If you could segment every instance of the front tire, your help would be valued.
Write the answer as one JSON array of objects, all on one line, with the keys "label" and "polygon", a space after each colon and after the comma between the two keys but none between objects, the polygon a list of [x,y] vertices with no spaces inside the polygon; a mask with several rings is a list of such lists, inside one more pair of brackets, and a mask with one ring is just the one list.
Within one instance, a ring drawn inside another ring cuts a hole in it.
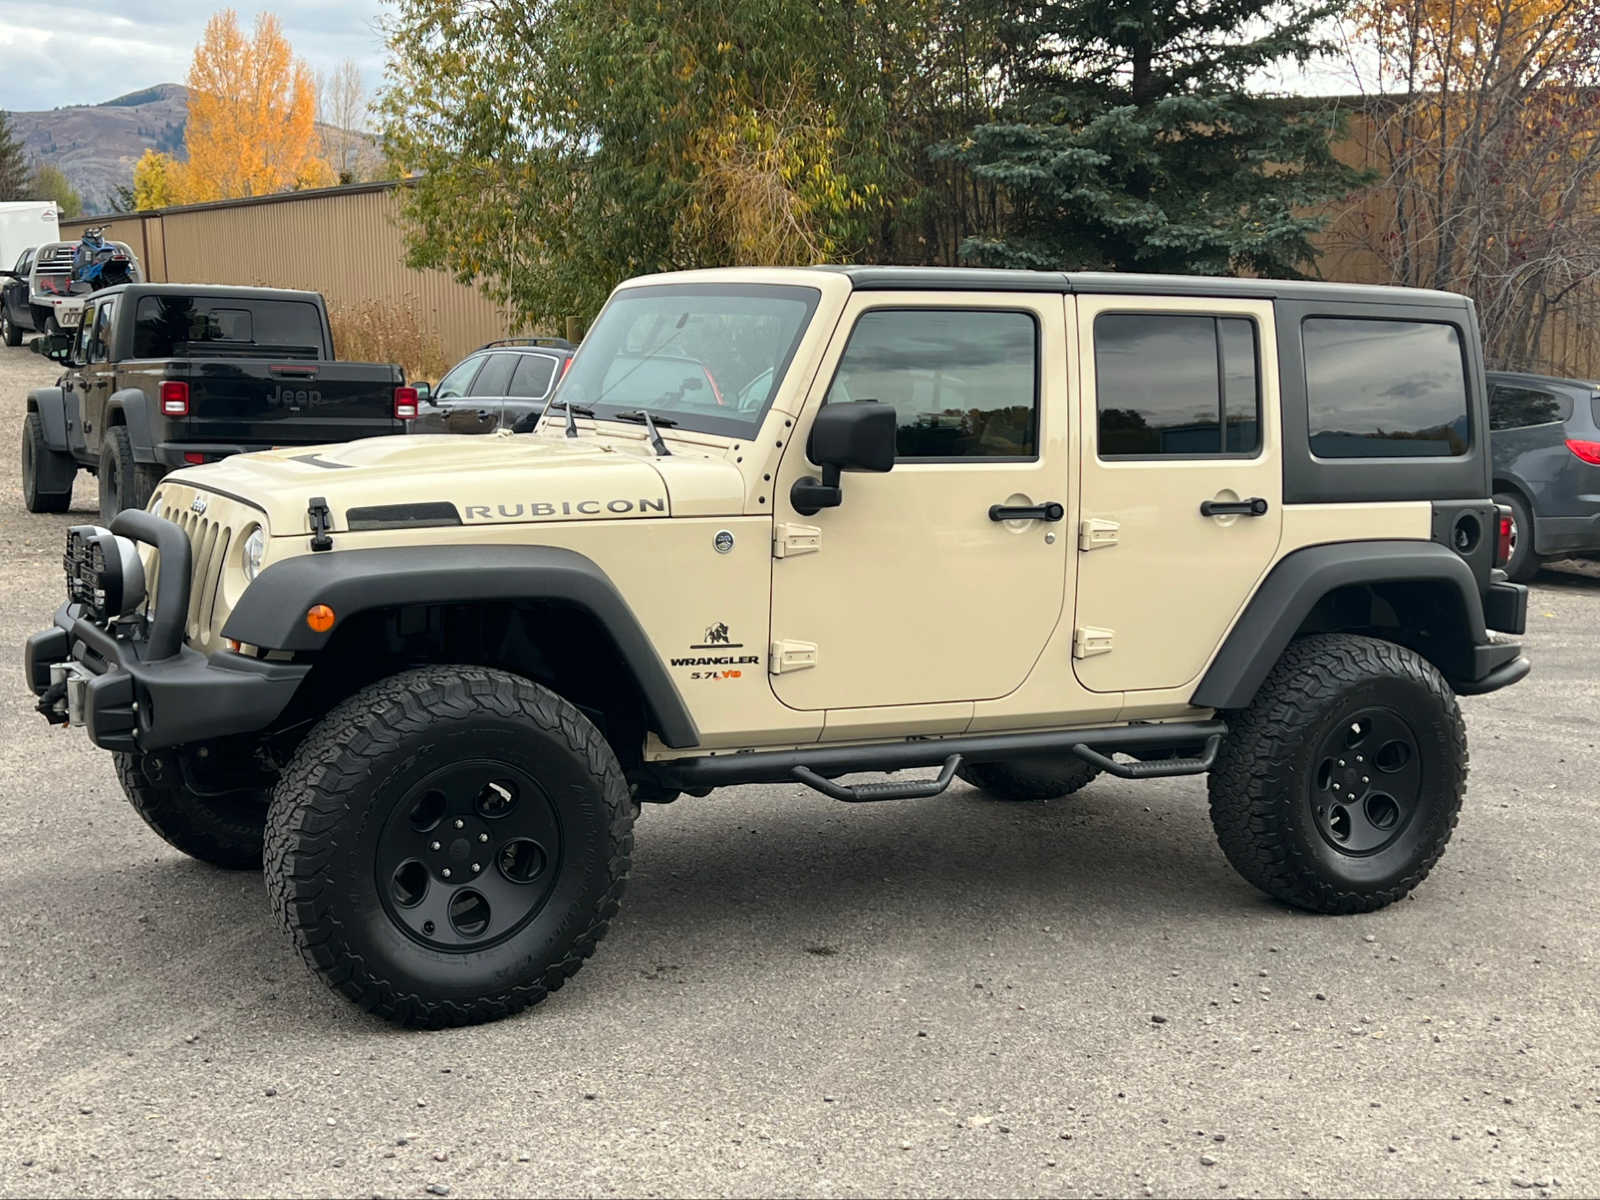
[{"label": "front tire", "polygon": [[399,1024],[433,1028],[504,1018],[544,999],[580,968],[616,916],[630,866],[635,807],[617,758],[595,725],[559,696],[521,677],[481,667],[437,666],[408,671],[371,685],[332,710],[301,744],[274,791],[267,824],[266,879],[275,914],[312,970],[356,1004]]},{"label": "front tire", "polygon": [[40,416],[35,411],[25,414],[21,445],[21,477],[25,507],[31,513],[60,513],[68,511],[72,497],[72,489],[77,467],[72,456],[51,450],[45,439]]},{"label": "front tire", "polygon": [[17,347],[21,345],[22,339],[22,330],[15,325],[2,303],[0,303],[0,338],[7,347]]},{"label": "front tire", "polygon": [[261,866],[268,795],[265,789],[231,792],[215,796],[200,796],[179,783],[155,783],[145,773],[136,754],[118,752],[113,755],[119,780],[134,810],[165,842],[193,858],[227,870],[257,869]]},{"label": "front tire", "polygon": [[1014,802],[1042,801],[1074,794],[1099,775],[1099,769],[1072,755],[965,764],[956,772],[964,781],[995,799]]},{"label": "front tire", "polygon": [[1211,819],[1225,856],[1245,879],[1270,895],[1320,914],[1376,911],[1408,894],[1426,877],[1446,847],[1457,820],[1467,777],[1466,731],[1453,693],[1434,667],[1410,649],[1369,637],[1339,634],[1309,637],[1290,644],[1248,707],[1228,716],[1229,729],[1209,780]]}]

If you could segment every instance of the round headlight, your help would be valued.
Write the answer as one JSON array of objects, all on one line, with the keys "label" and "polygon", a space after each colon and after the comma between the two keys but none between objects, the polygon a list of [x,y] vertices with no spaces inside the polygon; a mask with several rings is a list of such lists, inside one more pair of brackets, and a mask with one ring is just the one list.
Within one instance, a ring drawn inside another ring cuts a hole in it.
[{"label": "round headlight", "polygon": [[253,581],[260,571],[265,550],[264,530],[258,526],[252,531],[243,544],[243,567],[247,580]]}]

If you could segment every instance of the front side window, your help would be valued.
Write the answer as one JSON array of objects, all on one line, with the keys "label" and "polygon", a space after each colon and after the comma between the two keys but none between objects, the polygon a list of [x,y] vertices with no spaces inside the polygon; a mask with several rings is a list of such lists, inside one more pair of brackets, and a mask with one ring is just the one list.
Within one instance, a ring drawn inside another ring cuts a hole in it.
[{"label": "front side window", "polygon": [[1470,443],[1467,376],[1460,335],[1454,324],[1381,319],[1308,317],[1302,325],[1311,451],[1318,457],[1337,459],[1465,455]]},{"label": "front side window", "polygon": [[89,339],[90,361],[96,363],[109,361],[112,318],[115,306],[114,301],[108,300],[100,305],[94,319],[94,324]]},{"label": "front side window", "polygon": [[475,376],[486,360],[486,356],[472,356],[460,363],[445,375],[434,392],[434,398],[441,400],[465,396],[468,387],[473,381]]},{"label": "front side window", "polygon": [[473,397],[502,397],[507,395],[511,378],[517,364],[517,355],[510,353],[498,353],[490,355],[467,391],[467,395]]},{"label": "front side window", "polygon": [[1540,389],[1504,384],[1493,387],[1490,398],[1490,431],[1508,430],[1562,422],[1571,417],[1572,405],[1570,398]]},{"label": "front side window", "polygon": [[1158,313],[1105,313],[1096,318],[1094,330],[1099,457],[1253,456],[1260,447],[1260,371],[1255,322],[1250,318]]},{"label": "front side window", "polygon": [[[786,285],[708,283],[650,285],[619,290],[599,315],[557,390],[557,400],[592,409],[602,421],[643,409],[689,430],[745,438],[758,430],[821,297],[815,288]],[[764,377],[765,386],[751,386]]]},{"label": "front side window", "polygon": [[72,358],[76,364],[87,364],[90,360],[90,346],[94,323],[98,310],[98,305],[90,304],[85,306],[73,337]]},{"label": "front side window", "polygon": [[865,312],[856,323],[829,390],[827,402],[875,400],[895,407],[897,418],[897,459],[991,458],[1034,458],[1038,447],[1038,326],[1030,314],[1012,311],[972,310],[887,309]]}]

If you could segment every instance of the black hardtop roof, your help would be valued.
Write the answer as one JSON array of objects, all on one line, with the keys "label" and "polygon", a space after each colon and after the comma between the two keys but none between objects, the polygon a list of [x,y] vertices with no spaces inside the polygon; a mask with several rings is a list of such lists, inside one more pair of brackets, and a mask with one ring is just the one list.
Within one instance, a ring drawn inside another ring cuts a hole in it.
[{"label": "black hardtop roof", "polygon": [[948,267],[855,266],[826,266],[817,268],[847,275],[856,291],[927,290],[1126,294],[1300,300],[1313,302],[1422,305],[1463,308],[1470,302],[1456,293],[1422,289],[1329,282],[1103,272],[1061,272]]},{"label": "black hardtop roof", "polygon": [[85,296],[88,301],[114,295],[143,296],[197,296],[221,298],[274,299],[311,302],[321,304],[323,299],[320,293],[312,291],[259,287],[206,284],[152,283],[141,282],[115,285]]},{"label": "black hardtop roof", "polygon": [[1497,379],[1570,388],[1592,393],[1600,388],[1600,381],[1595,381],[1525,372],[1498,370],[1485,370],[1486,377],[1493,377]]}]

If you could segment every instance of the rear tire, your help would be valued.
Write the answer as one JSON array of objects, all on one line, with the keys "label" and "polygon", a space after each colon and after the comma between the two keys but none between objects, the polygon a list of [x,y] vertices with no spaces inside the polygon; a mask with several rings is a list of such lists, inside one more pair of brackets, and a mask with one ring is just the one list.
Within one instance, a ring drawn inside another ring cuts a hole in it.
[{"label": "rear tire", "polygon": [[476,666],[433,666],[405,672],[371,685],[333,709],[301,744],[276,786],[268,818],[265,878],[276,916],[313,972],[353,1002],[398,1024],[434,1028],[499,1019],[541,1001],[581,967],[616,916],[630,867],[635,806],[616,756],[595,726],[566,700],[524,678]]},{"label": "rear tire", "polygon": [[21,443],[21,473],[25,508],[31,513],[60,513],[68,511],[72,497],[72,486],[78,465],[70,455],[51,450],[45,440],[40,416],[35,412],[25,414]]},{"label": "rear tire", "polygon": [[145,509],[163,474],[159,466],[138,464],[135,459],[130,435],[126,426],[119,425],[108,429],[102,448],[98,476],[100,517],[106,525],[123,509]]},{"label": "rear tire", "polygon": [[1317,913],[1373,912],[1405,896],[1426,877],[1447,846],[1458,816],[1467,777],[1466,731],[1453,693],[1435,668],[1412,650],[1370,637],[1337,634],[1303,638],[1287,648],[1247,709],[1228,714],[1228,731],[1209,781],[1211,819],[1226,858],[1247,881],[1276,898]]},{"label": "rear tire", "polygon": [[1074,756],[1073,755],[966,764],[956,773],[967,783],[996,799],[1014,802],[1040,801],[1071,795],[1087,785],[1100,773],[1098,768]]},{"label": "rear tire", "polygon": [[257,869],[261,866],[268,794],[265,789],[228,793],[217,796],[200,796],[180,784],[155,784],[144,773],[137,754],[118,752],[113,755],[118,778],[134,810],[165,842],[191,857],[227,870]]},{"label": "rear tire", "polygon": [[1526,503],[1519,495],[1512,493],[1495,494],[1495,502],[1512,508],[1513,534],[1513,546],[1511,555],[1504,569],[1511,580],[1517,582],[1528,582],[1536,576],[1540,568],[1540,561],[1535,552],[1534,519]]}]

